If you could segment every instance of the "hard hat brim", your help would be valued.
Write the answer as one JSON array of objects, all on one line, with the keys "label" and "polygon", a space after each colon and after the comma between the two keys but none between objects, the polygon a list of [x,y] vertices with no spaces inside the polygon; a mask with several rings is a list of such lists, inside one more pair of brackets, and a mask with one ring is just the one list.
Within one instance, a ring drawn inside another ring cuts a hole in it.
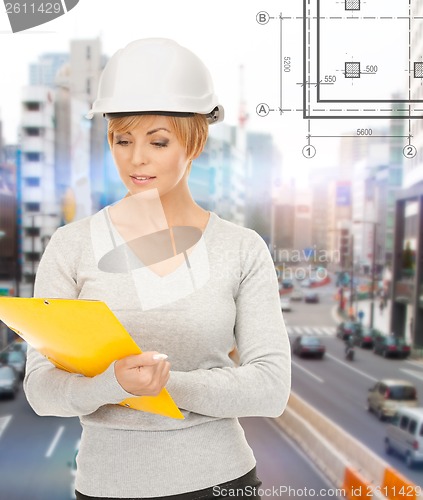
[{"label": "hard hat brim", "polygon": [[119,118],[127,116],[142,115],[159,115],[166,116],[187,117],[191,117],[195,115],[195,113],[187,112],[177,112],[155,111],[140,111],[138,112],[120,112],[104,113],[104,117],[107,119]]},{"label": "hard hat brim", "polygon": [[[107,119],[119,118],[127,116],[140,115],[155,115],[166,116],[187,117],[191,117],[197,114],[204,114],[206,117],[209,124],[217,123],[224,120],[224,109],[222,105],[218,105],[209,113],[201,113],[187,112],[165,111],[151,110],[153,111],[134,111],[112,112],[102,112],[103,116]],[[91,109],[85,116],[89,119],[93,118],[96,111]],[[97,111],[99,113],[101,111]]]}]

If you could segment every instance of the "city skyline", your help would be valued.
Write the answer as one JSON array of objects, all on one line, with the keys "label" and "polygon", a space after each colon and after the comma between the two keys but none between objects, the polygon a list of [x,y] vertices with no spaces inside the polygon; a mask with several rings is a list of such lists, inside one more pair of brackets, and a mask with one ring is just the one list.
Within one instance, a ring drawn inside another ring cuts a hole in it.
[{"label": "city skyline", "polygon": [[[6,143],[16,143],[19,124],[20,104],[22,89],[28,82],[29,65],[47,52],[69,52],[70,40],[100,38],[103,52],[108,58],[117,50],[136,38],[161,36],[172,38],[196,52],[205,62],[213,76],[217,93],[225,108],[225,122],[231,125],[237,125],[241,99],[245,102],[248,117],[247,128],[252,131],[264,131],[272,134],[278,149],[282,152],[286,178],[295,177],[299,183],[304,183],[308,172],[314,168],[337,165],[339,144],[336,138],[318,140],[318,153],[312,161],[305,159],[301,152],[306,143],[307,123],[299,113],[281,116],[275,112],[266,117],[257,116],[256,106],[263,101],[277,107],[279,87],[278,39],[276,25],[269,27],[259,25],[256,20],[257,12],[266,9],[277,17],[278,9],[271,2],[252,2],[241,7],[218,0],[213,3],[200,4],[191,0],[184,0],[184,9],[169,0],[162,0],[160,14],[154,6],[147,4],[142,5],[136,0],[124,0],[117,6],[94,0],[81,0],[72,11],[42,26],[12,35],[6,13],[0,14],[0,44],[3,48],[0,58],[3,67],[8,69],[0,83],[0,119],[3,123],[3,134]],[[336,125],[340,132],[354,130],[355,122],[340,120]],[[298,70],[301,64],[299,57],[293,59],[293,68]],[[293,40],[291,50],[297,54],[300,46]],[[319,121],[319,127],[324,132],[330,124]],[[240,68],[241,64],[243,68],[242,83]]]}]

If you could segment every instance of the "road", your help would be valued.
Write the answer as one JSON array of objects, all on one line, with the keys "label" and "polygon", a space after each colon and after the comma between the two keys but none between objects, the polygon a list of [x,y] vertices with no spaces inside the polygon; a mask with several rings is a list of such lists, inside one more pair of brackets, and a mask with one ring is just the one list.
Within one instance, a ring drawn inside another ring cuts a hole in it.
[{"label": "road", "polygon": [[81,431],[78,419],[63,419],[52,417],[38,417],[29,406],[21,389],[15,401],[0,400],[0,498],[18,500],[32,499],[37,500],[64,500],[70,498],[70,468],[67,463],[72,461],[77,437]]},{"label": "road", "polygon": [[295,497],[307,497],[311,496],[320,497],[341,498],[340,492],[333,487],[323,476],[316,467],[281,430],[272,419],[262,418],[246,418],[240,420],[257,460],[257,467],[258,475],[262,482],[262,498]]},{"label": "road", "polygon": [[[383,449],[384,424],[364,410],[367,391],[376,379],[388,376],[400,376],[414,381],[423,396],[423,366],[409,361],[387,360],[375,355],[371,352],[357,348],[356,359],[353,363],[345,363],[343,353],[343,343],[334,336],[336,324],[333,317],[333,287],[327,286],[319,290],[321,302],[316,304],[293,303],[293,311],[284,315],[292,338],[301,333],[322,335],[327,348],[327,356],[323,361],[293,358],[293,390],[302,397],[377,453],[414,482],[422,485],[422,467],[409,471],[403,462],[395,456],[386,456]],[[0,497],[12,500],[65,500],[70,499],[71,479],[70,464],[80,432],[79,420],[36,416],[27,404],[22,390],[15,401],[0,400]],[[258,418],[249,418],[240,420],[257,459],[258,474],[263,482],[262,489],[265,497],[276,498],[280,496],[313,496],[306,493],[312,489],[318,497],[338,497],[326,481],[310,462],[280,430],[272,419]]]},{"label": "road", "polygon": [[335,324],[333,314],[335,304],[333,300],[334,290],[333,286],[327,286],[319,290],[322,301],[318,304],[306,304],[302,302],[293,302],[292,311],[284,313],[291,341],[299,334],[313,334],[321,336],[327,348],[327,354],[323,360],[293,358],[292,364],[293,376],[292,388],[296,393],[371,449],[416,484],[423,486],[423,466],[420,465],[411,470],[407,468],[402,460],[396,456],[387,456],[384,451],[385,423],[378,420],[374,415],[367,412],[365,408],[368,389],[379,379],[390,377],[410,380],[416,385],[421,405],[423,400],[423,363],[409,360],[385,359],[374,354],[371,350],[356,348],[356,357],[353,363],[344,360],[344,343],[335,336]]},{"label": "road", "polygon": [[[72,480],[69,464],[72,460],[80,432],[79,419],[72,418],[38,417],[29,406],[21,389],[15,401],[0,400],[0,498],[10,500],[69,500]],[[262,481],[263,498],[276,498],[287,495],[288,490],[302,496],[311,489],[316,492],[316,496],[338,498],[331,487],[308,459],[284,435],[271,419],[259,418],[246,418],[241,420],[243,427],[256,456],[258,474]]]}]

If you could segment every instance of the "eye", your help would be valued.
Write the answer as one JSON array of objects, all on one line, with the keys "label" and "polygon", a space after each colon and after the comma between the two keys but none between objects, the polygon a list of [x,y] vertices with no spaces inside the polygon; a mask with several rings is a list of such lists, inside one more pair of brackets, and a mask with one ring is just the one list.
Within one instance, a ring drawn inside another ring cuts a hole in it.
[{"label": "eye", "polygon": [[115,142],[115,144],[123,146],[127,146],[131,143],[127,140],[119,140]]},{"label": "eye", "polygon": [[153,141],[151,144],[157,148],[164,148],[168,146],[168,141]]}]

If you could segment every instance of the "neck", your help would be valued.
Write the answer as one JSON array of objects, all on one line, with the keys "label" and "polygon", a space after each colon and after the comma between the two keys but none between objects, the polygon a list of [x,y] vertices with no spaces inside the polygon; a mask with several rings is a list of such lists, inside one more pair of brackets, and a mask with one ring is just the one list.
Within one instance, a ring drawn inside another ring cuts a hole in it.
[{"label": "neck", "polygon": [[[198,205],[193,199],[187,183],[181,183],[178,187],[156,199],[156,204],[151,205],[150,210],[156,208],[156,225],[159,220],[161,224],[169,227],[176,226],[190,225],[204,229],[209,219],[209,213]],[[131,200],[132,196],[128,193],[123,200],[111,208],[110,212],[113,222],[117,224],[133,226],[130,217],[128,221],[128,212],[137,211],[140,209],[137,200],[132,205]],[[146,217],[152,217],[147,212]],[[128,203],[123,202],[126,198]]]},{"label": "neck", "polygon": [[168,225],[170,226],[191,225],[196,225],[193,223],[203,216],[205,216],[207,212],[198,205],[193,199],[188,189],[185,193],[180,193],[177,197],[169,193],[161,197],[160,199]]}]

